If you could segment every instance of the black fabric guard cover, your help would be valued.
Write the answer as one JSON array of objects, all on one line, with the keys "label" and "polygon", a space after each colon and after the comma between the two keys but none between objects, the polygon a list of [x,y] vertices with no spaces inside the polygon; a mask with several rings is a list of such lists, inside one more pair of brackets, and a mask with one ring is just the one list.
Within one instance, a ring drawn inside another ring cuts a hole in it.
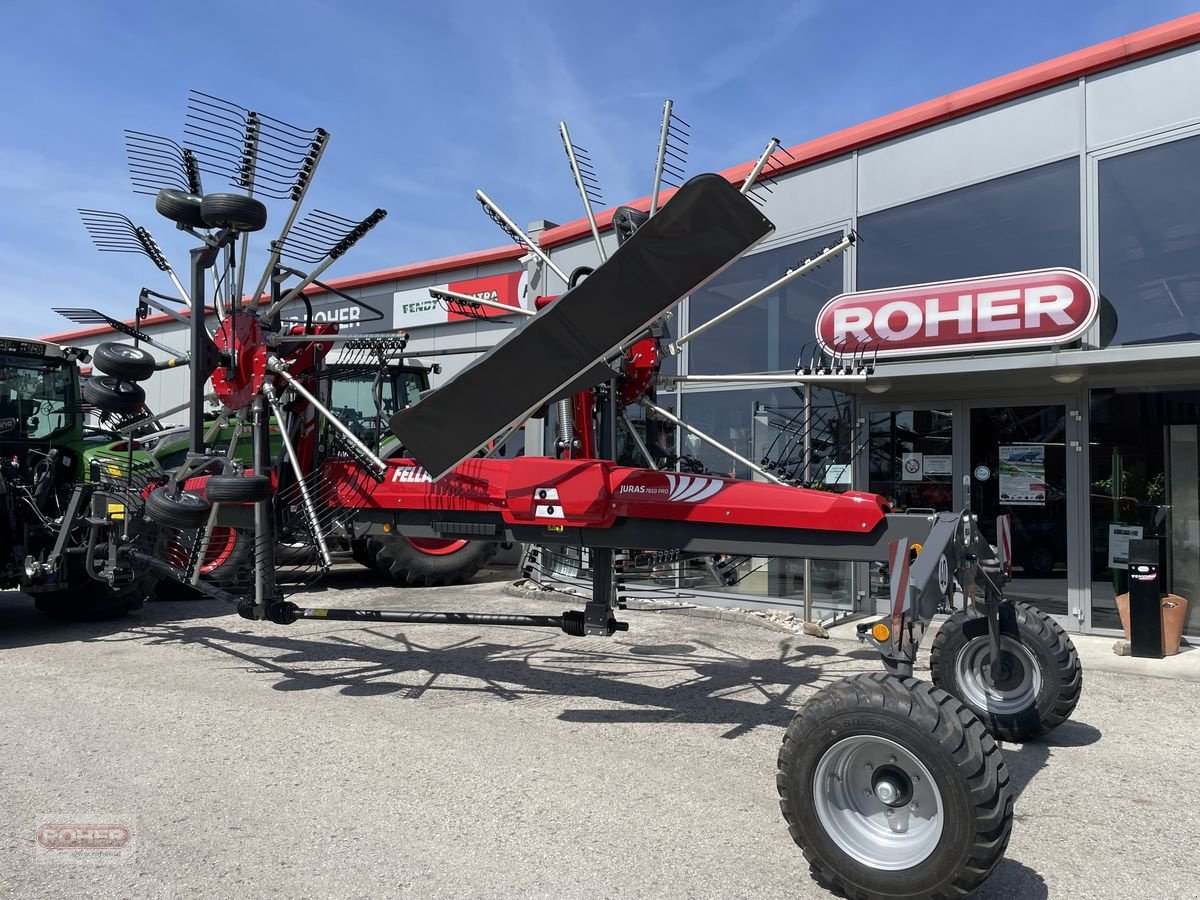
[{"label": "black fabric guard cover", "polygon": [[612,372],[603,363],[680,300],[719,273],[774,230],[773,224],[721,175],[703,174],[688,180],[664,207],[591,274],[437,390],[390,418],[390,429],[434,480],[439,478],[493,439],[571,386],[576,392],[608,379]]}]

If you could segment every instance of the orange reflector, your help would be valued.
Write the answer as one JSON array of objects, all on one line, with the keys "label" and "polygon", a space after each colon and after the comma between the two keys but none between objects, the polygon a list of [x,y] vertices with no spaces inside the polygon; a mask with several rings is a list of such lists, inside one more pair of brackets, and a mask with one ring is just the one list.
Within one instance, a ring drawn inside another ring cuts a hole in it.
[{"label": "orange reflector", "polygon": [[391,529],[391,525],[386,523],[384,524],[383,525],[383,531],[386,533],[390,533]]},{"label": "orange reflector", "polygon": [[890,638],[891,632],[889,627],[886,623],[880,622],[871,627],[871,636],[877,641],[882,643],[887,642]]},{"label": "orange reflector", "polygon": [[914,556],[919,555],[923,548],[920,543],[913,543],[910,548],[910,553]]}]

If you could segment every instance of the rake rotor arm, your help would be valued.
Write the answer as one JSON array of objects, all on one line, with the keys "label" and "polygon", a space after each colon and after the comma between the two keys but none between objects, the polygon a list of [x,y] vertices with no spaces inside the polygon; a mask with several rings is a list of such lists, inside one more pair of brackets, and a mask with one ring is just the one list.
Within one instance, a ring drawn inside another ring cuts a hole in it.
[{"label": "rake rotor arm", "polygon": [[536,242],[527,235],[481,190],[476,190],[476,197],[490,217],[517,243],[524,247],[559,277],[565,285],[570,283],[569,276],[543,252]]},{"label": "rake rotor arm", "polygon": [[361,456],[380,478],[387,470],[387,464],[372,451],[315,396],[287,371],[286,365],[275,356],[269,356],[267,363],[267,368],[282,378],[289,387],[311,404],[316,411],[324,417]]},{"label": "rake rotor arm", "polygon": [[495,309],[525,317],[532,317],[536,315],[535,311],[492,301],[442,288],[429,288],[429,294],[434,299],[470,305],[472,304]]},{"label": "rake rotor arm", "polygon": [[696,428],[688,424],[673,414],[661,407],[649,401],[644,399],[642,405],[673,424],[687,431],[694,436],[747,467],[752,471],[771,482],[782,486],[785,482],[769,472],[720,442]]},{"label": "rake rotor arm", "polygon": [[[594,176],[590,172],[590,166],[586,174],[581,165],[580,157],[581,151],[572,143],[566,122],[559,122],[559,131],[570,166],[573,179],[579,193],[594,241],[601,261],[606,261],[608,257],[603,245],[592,207],[592,192],[598,190]],[[590,175],[590,183],[584,179]]]},{"label": "rake rotor arm", "polygon": [[668,344],[667,350],[675,355],[682,345],[692,340],[741,311],[784,287],[788,284],[842,253],[855,243],[856,235],[851,230],[837,243],[792,269],[783,276],[750,296]]},{"label": "rake rotor arm", "polygon": [[739,191],[744,195],[749,192],[762,171],[763,168],[771,158],[780,145],[779,138],[771,138],[766,147],[746,177]]}]

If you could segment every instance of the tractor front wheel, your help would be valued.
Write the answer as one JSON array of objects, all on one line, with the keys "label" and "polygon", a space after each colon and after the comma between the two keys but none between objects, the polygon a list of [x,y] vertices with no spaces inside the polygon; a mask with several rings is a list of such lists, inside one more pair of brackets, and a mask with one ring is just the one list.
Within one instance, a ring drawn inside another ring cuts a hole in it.
[{"label": "tractor front wheel", "polygon": [[808,859],[815,878],[827,887],[858,899],[962,897],[987,878],[1001,859],[1011,832],[1013,798],[1000,750],[981,722],[959,700],[927,683],[880,673],[846,678],[815,694],[793,719],[786,731],[778,762],[777,787],[789,831]]}]

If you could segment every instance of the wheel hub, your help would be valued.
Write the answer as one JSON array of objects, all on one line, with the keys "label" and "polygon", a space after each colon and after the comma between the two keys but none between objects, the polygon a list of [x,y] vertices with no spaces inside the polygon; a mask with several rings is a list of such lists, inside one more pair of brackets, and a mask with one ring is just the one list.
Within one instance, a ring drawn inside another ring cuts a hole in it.
[{"label": "wheel hub", "polygon": [[993,665],[989,638],[986,634],[969,640],[959,654],[955,663],[956,679],[962,693],[962,699],[976,709],[999,715],[1016,715],[1035,705],[1042,688],[1041,672],[1031,650],[1017,639],[1007,634],[1001,636],[1001,653],[999,665]]},{"label": "wheel hub", "polygon": [[882,870],[895,871],[911,868],[929,857],[936,850],[944,831],[944,814],[941,794],[927,767],[914,753],[895,740],[875,735],[857,735],[840,739],[823,754],[813,771],[813,807],[826,833],[843,852],[861,864]]},{"label": "wheel hub", "polygon": [[886,806],[894,809],[906,806],[912,800],[913,794],[912,782],[909,775],[894,765],[887,765],[876,770],[872,780],[872,790],[876,798]]}]

